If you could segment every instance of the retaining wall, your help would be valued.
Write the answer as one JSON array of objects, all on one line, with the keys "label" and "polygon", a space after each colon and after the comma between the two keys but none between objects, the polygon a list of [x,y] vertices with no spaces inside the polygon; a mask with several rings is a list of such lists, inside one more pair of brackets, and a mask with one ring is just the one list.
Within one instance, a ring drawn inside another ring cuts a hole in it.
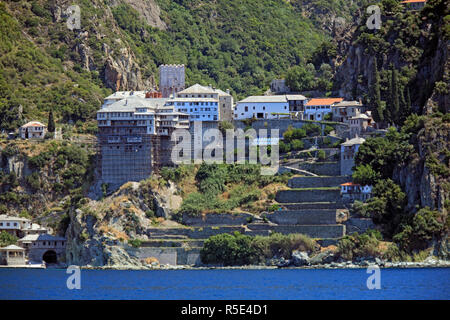
[{"label": "retaining wall", "polygon": [[276,196],[276,201],[282,203],[289,203],[312,202],[339,202],[340,198],[340,189],[322,190],[298,190],[292,189],[294,190],[287,190],[279,191]]},{"label": "retaining wall", "polygon": [[340,184],[353,181],[352,180],[351,176],[335,176],[331,177],[294,177],[288,181],[288,186],[291,188],[305,188],[326,187],[333,187],[340,186]]},{"label": "retaining wall", "polygon": [[284,234],[303,234],[308,236],[312,238],[339,238],[345,235],[345,225],[303,225],[301,226],[273,226],[272,228],[273,232]]},{"label": "retaining wall", "polygon": [[157,259],[160,264],[177,265],[201,265],[200,254],[201,248],[164,248],[146,247],[126,251],[130,254],[137,258],[142,259],[153,257]]},{"label": "retaining wall", "polygon": [[327,176],[340,176],[341,172],[340,163],[338,162],[303,162],[305,163],[300,163],[298,164],[298,168],[304,170],[314,173],[318,175]]},{"label": "retaining wall", "polygon": [[269,221],[282,225],[327,225],[336,224],[336,210],[299,210],[295,211],[278,211],[274,213],[268,214],[266,216]]},{"label": "retaining wall", "polygon": [[346,225],[347,231],[348,234],[355,233],[353,232],[363,233],[369,229],[374,229],[375,227],[374,223],[373,223],[372,219],[368,218],[349,218],[344,224]]},{"label": "retaining wall", "polygon": [[193,239],[206,239],[214,235],[225,233],[233,233],[237,231],[244,234],[245,228],[240,226],[226,226],[216,227],[213,226],[209,227],[202,227],[180,228],[147,228],[147,235],[151,238],[156,238],[162,236],[178,236]]},{"label": "retaining wall", "polygon": [[182,224],[190,226],[208,226],[212,225],[233,226],[238,226],[247,224],[250,221],[254,219],[253,215],[247,213],[231,214],[232,213],[221,214],[211,213],[204,216],[196,217],[191,216],[185,213],[182,218]]}]

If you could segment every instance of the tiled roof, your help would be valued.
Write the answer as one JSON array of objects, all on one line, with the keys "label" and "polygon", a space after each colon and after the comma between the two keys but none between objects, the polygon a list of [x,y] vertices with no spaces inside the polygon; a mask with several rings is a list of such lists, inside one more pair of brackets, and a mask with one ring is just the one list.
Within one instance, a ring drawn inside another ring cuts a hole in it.
[{"label": "tiled roof", "polygon": [[320,106],[331,105],[343,101],[343,98],[313,98],[305,105],[308,106]]},{"label": "tiled roof", "polygon": [[365,139],[360,137],[356,137],[356,138],[351,139],[341,144],[344,146],[360,145],[364,143],[365,141]]},{"label": "tiled roof", "polygon": [[341,186],[360,186],[360,184],[355,184],[351,182],[349,182],[341,184]]},{"label": "tiled roof", "polygon": [[427,1],[425,0],[406,0],[404,1],[400,2],[402,3],[424,3]]},{"label": "tiled roof", "polygon": [[271,96],[250,96],[238,102],[241,103],[286,103],[287,99],[285,95],[275,95]]},{"label": "tiled roof", "polygon": [[14,245],[9,245],[9,246],[1,248],[0,249],[1,250],[15,250],[24,251],[25,249],[21,247]]},{"label": "tiled roof", "polygon": [[217,93],[220,95],[229,95],[229,94],[219,89],[214,88],[207,86],[203,86],[199,84],[195,84],[177,93],[177,95],[180,94],[208,94]]},{"label": "tiled roof", "polygon": [[4,220],[11,221],[30,221],[30,220],[25,218],[13,216],[4,215],[0,215],[0,220],[6,221]]},{"label": "tiled roof", "polygon": [[20,242],[27,241],[64,241],[67,239],[60,237],[47,234],[29,234],[31,235],[27,235],[19,240]]},{"label": "tiled roof", "polygon": [[33,127],[45,127],[45,125],[40,122],[36,121],[32,121],[30,122],[29,122],[23,125],[22,128]]}]

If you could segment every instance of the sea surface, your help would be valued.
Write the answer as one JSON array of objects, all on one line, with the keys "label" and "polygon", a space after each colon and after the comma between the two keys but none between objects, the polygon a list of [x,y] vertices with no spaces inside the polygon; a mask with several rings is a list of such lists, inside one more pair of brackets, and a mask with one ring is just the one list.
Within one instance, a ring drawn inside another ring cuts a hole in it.
[{"label": "sea surface", "polygon": [[450,299],[450,268],[394,269],[381,269],[380,278],[381,289],[368,290],[366,282],[369,276],[365,269],[300,269],[226,270],[169,270],[135,271],[103,270],[81,270],[80,279],[81,289],[68,290],[67,279],[72,275],[61,269],[2,269],[0,271],[0,299],[102,299],[201,300],[239,300],[243,299],[254,300],[258,299],[271,300],[336,299]]}]

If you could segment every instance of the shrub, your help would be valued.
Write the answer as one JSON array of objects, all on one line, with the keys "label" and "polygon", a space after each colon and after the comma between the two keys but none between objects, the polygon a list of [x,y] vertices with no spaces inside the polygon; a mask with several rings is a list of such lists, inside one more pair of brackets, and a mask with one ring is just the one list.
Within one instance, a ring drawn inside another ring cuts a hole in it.
[{"label": "shrub", "polygon": [[137,248],[141,247],[142,243],[142,241],[138,239],[134,239],[132,240],[128,240],[128,245],[129,243],[132,247]]},{"label": "shrub", "polygon": [[372,230],[367,230],[364,234],[353,233],[353,234],[344,236],[338,243],[338,248],[337,253],[343,258],[347,260],[352,260],[358,257],[374,257],[382,255],[379,249],[379,240],[381,240],[381,235],[378,231]]},{"label": "shrub", "polygon": [[403,250],[411,252],[413,250],[424,250],[432,239],[440,237],[446,230],[445,222],[443,216],[440,212],[431,210],[427,207],[420,210],[409,219],[409,221],[401,226],[401,231],[394,236],[393,239],[399,246]]},{"label": "shrub", "polygon": [[5,247],[16,243],[18,239],[17,237],[5,231],[1,231],[3,232],[0,232],[0,247]]},{"label": "shrub", "polygon": [[240,265],[257,264],[275,256],[280,257],[291,258],[292,251],[298,250],[311,252],[315,250],[316,245],[315,241],[304,235],[299,234],[283,235],[275,233],[268,237],[256,236],[258,237],[252,237],[235,232],[234,234],[221,234],[213,236],[206,240],[200,254],[202,262],[208,264],[235,265]]},{"label": "shrub", "polygon": [[378,180],[379,180],[380,176],[380,174],[375,171],[371,166],[367,164],[368,165],[361,165],[357,166],[355,171],[353,173],[352,178],[355,183],[363,185],[375,185]]},{"label": "shrub", "polygon": [[317,156],[319,160],[325,160],[326,158],[326,154],[324,150],[320,150],[317,152]]}]

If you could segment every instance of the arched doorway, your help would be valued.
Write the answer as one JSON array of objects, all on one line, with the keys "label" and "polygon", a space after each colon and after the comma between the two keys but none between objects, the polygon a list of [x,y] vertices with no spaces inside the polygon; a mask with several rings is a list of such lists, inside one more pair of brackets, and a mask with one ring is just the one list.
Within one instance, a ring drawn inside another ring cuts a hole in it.
[{"label": "arched doorway", "polygon": [[56,252],[52,250],[49,250],[45,252],[42,259],[44,259],[42,260],[48,264],[56,264],[57,262],[57,256]]}]

